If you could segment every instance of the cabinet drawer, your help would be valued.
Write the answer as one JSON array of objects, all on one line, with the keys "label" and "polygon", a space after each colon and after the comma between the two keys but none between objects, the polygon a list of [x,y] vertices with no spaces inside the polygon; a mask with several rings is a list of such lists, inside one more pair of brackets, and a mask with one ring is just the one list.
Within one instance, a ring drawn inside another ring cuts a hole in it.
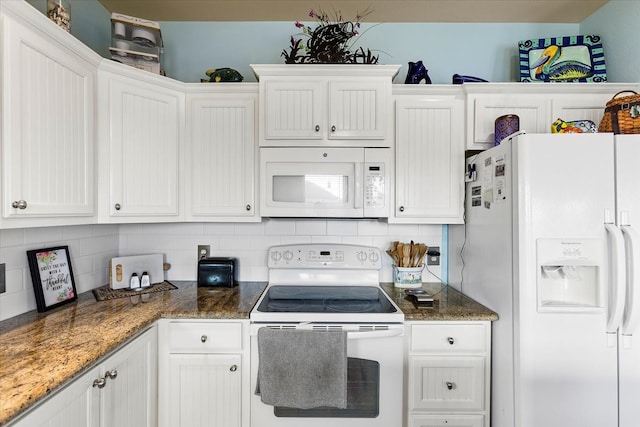
[{"label": "cabinet drawer", "polygon": [[483,411],[485,398],[485,359],[481,356],[467,356],[444,357],[416,356],[410,358],[410,366],[409,391],[410,399],[409,410],[440,410]]},{"label": "cabinet drawer", "polygon": [[409,427],[440,427],[444,426],[449,427],[484,427],[484,415],[444,415],[440,416],[428,415],[410,415]]},{"label": "cabinet drawer", "polygon": [[464,353],[483,353],[487,351],[487,327],[482,324],[431,324],[427,325],[413,325],[411,329],[411,344],[410,348],[411,352],[441,352]]},{"label": "cabinet drawer", "polygon": [[242,327],[241,323],[219,323],[197,322],[177,322],[169,324],[169,351],[173,353],[183,353],[236,352],[242,350]]}]

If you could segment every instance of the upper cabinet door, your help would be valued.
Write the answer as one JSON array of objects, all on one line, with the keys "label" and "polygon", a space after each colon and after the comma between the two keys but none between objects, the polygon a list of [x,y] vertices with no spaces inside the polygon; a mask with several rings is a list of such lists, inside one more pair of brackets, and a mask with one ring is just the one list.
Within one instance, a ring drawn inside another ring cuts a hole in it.
[{"label": "upper cabinet door", "polygon": [[200,94],[188,95],[187,114],[189,118],[187,130],[187,143],[190,181],[186,190],[189,219],[227,221],[232,220],[261,220],[257,217],[256,196],[256,124],[255,111],[258,91],[254,93]]},{"label": "upper cabinet door", "polygon": [[143,217],[147,218],[172,217],[177,221],[179,213],[178,191],[180,179],[179,170],[181,155],[181,123],[183,119],[184,103],[184,93],[160,86],[121,76],[106,74],[108,89],[108,126],[110,198],[108,211],[110,216],[121,217]]},{"label": "upper cabinet door", "polygon": [[264,139],[269,140],[291,139],[304,140],[308,139],[313,140],[323,139],[326,134],[326,118],[324,112],[325,83],[319,80],[291,81],[270,80],[265,82],[264,95]]},{"label": "upper cabinet door", "polygon": [[91,218],[81,219],[76,217],[92,217],[94,213],[94,115],[95,67],[64,46],[6,16],[2,25],[2,128],[3,155],[2,160],[3,198],[2,214],[4,218],[36,217],[47,218],[68,218],[66,223],[90,222]]},{"label": "upper cabinet door", "polygon": [[519,129],[524,130],[528,133],[549,133],[551,124],[550,119],[551,103],[550,96],[530,94],[484,94],[480,95],[470,95],[467,100],[468,110],[467,126],[468,138],[467,149],[474,150],[492,148],[495,144],[495,120],[501,116],[508,114],[516,114],[519,118]]},{"label": "upper cabinet door", "polygon": [[451,224],[463,222],[464,168],[464,132],[463,128],[464,102],[460,100],[426,99],[410,97],[405,98],[399,97],[396,102],[396,129],[395,200],[394,213],[388,222]]},{"label": "upper cabinet door", "polygon": [[391,114],[392,108],[390,97],[390,87],[387,80],[378,78],[373,80],[345,81],[333,81],[329,83],[329,108],[328,139],[360,139],[383,140],[388,137],[388,118]]}]

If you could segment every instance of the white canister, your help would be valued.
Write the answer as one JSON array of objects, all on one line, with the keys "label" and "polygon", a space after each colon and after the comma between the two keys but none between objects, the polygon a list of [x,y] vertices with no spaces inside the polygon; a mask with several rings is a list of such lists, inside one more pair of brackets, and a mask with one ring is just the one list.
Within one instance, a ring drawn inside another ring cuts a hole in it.
[{"label": "white canister", "polygon": [[422,285],[422,272],[424,269],[424,263],[421,267],[401,267],[393,266],[393,272],[394,286],[398,288],[420,288]]}]

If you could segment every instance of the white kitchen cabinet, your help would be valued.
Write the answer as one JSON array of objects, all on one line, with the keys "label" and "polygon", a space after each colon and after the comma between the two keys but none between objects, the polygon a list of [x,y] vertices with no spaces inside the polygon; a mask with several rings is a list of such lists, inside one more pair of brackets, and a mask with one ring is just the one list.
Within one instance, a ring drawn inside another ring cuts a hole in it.
[{"label": "white kitchen cabinet", "polygon": [[396,95],[396,130],[394,200],[393,212],[388,222],[447,224],[461,223],[463,218],[464,178],[464,100],[457,98],[445,98],[426,95]]},{"label": "white kitchen cabinet", "polygon": [[392,145],[392,112],[391,83],[400,66],[366,65],[315,65],[251,65],[259,80],[260,96],[259,139],[260,146],[315,146],[322,145],[384,147]]},{"label": "white kitchen cabinet", "polygon": [[51,396],[9,425],[14,427],[157,427],[157,327],[152,327],[104,361],[93,367],[62,389]]},{"label": "white kitchen cabinet", "polygon": [[100,163],[103,170],[101,174],[101,188],[100,219],[104,222],[134,222],[175,221],[183,219],[180,207],[180,187],[183,173],[181,168],[184,127],[184,94],[182,86],[170,80],[117,63],[103,63],[99,73],[100,88],[99,101],[101,146]]},{"label": "white kitchen cabinet", "polygon": [[469,106],[473,109],[468,118],[467,127],[470,139],[466,148],[472,150],[492,148],[495,144],[495,121],[498,117],[508,114],[516,114],[519,118],[519,128],[530,133],[549,133],[551,124],[550,118],[551,99],[544,95],[510,93],[506,94],[495,94],[469,95],[467,101]]},{"label": "white kitchen cabinet", "polygon": [[483,150],[494,146],[495,120],[504,114],[515,114],[519,116],[519,128],[529,133],[550,133],[552,123],[559,118],[566,121],[581,120],[592,120],[597,126],[603,115],[606,102],[619,91],[637,88],[636,84],[631,85],[616,83],[596,84],[556,83],[552,84],[514,83],[476,83],[463,85],[467,94],[467,150]]},{"label": "white kitchen cabinet", "polygon": [[473,322],[432,322],[408,322],[407,355],[406,381],[407,393],[407,426],[412,427],[450,426],[471,427],[489,426],[490,399],[491,339],[490,322],[479,321]]},{"label": "white kitchen cabinet", "polygon": [[259,221],[256,196],[257,156],[256,132],[257,128],[257,85],[229,86],[230,85],[200,85],[189,87],[187,95],[187,155],[189,167],[187,171],[185,195],[186,194],[187,220],[202,221]]},{"label": "white kitchen cabinet", "polygon": [[246,330],[246,321],[172,320],[160,320],[160,411],[159,418],[161,427],[247,427],[249,423],[249,354]]},{"label": "white kitchen cabinet", "polygon": [[92,222],[95,214],[94,189],[94,141],[95,87],[97,56],[30,6],[19,2],[1,2],[0,9],[1,16],[2,108],[1,164],[3,228],[31,226],[77,224]]}]

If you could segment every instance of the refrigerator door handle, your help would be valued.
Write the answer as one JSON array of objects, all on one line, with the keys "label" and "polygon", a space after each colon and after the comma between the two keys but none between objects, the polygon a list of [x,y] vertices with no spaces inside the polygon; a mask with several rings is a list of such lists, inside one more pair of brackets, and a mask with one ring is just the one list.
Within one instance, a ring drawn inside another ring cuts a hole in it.
[{"label": "refrigerator door handle", "polygon": [[624,238],[619,228],[615,224],[609,223],[605,223],[605,227],[611,238],[612,244],[610,248],[612,255],[612,262],[611,287],[609,294],[609,313],[607,321],[606,332],[609,334],[615,334],[621,323],[624,311],[625,295],[626,275],[624,251]]},{"label": "refrigerator door handle", "polygon": [[638,268],[640,268],[640,234],[632,227],[623,223],[621,227],[622,232],[626,241],[627,257],[627,297],[625,310],[623,318],[622,335],[632,335],[637,329],[640,322],[640,286],[638,276]]}]

